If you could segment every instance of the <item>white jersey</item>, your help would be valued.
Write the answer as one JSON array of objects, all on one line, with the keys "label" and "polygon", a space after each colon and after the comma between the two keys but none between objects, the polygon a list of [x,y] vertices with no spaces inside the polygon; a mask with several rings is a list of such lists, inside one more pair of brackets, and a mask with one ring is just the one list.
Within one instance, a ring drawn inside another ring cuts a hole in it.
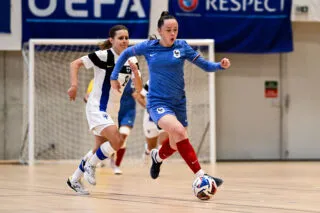
[{"label": "white jersey", "polygon": [[[119,56],[112,48],[108,50],[100,50],[83,57],[81,59],[86,69],[94,68],[94,82],[92,90],[89,96],[88,101],[86,105],[87,117],[90,129],[92,129],[99,125],[110,124],[110,121],[106,123],[98,119],[98,117],[103,117],[107,119],[109,115],[113,121],[113,122],[117,124],[118,113],[120,108],[120,102],[121,98],[124,88],[131,78],[134,78],[134,76],[127,60],[119,75],[118,81],[119,81],[121,86],[120,93],[112,88],[110,82],[110,76],[116,62]],[[132,57],[128,59],[134,63],[137,63],[137,57]],[[96,116],[100,114],[104,116]],[[107,112],[107,115],[102,114]]]}]

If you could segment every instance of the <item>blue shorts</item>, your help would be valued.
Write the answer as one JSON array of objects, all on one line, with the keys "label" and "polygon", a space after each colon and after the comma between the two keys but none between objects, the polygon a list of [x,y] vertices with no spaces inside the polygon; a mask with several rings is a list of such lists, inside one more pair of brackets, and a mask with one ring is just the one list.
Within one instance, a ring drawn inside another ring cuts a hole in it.
[{"label": "blue shorts", "polygon": [[159,120],[165,115],[170,114],[176,116],[177,120],[185,127],[189,126],[188,125],[187,115],[186,104],[186,100],[184,97],[183,99],[176,103],[175,104],[162,102],[157,102],[157,104],[153,104],[153,106],[148,107],[148,111],[152,120],[158,125]]},{"label": "blue shorts", "polygon": [[132,128],[134,124],[136,115],[136,110],[133,108],[126,110],[120,110],[118,118],[119,127],[124,126],[128,126]]}]

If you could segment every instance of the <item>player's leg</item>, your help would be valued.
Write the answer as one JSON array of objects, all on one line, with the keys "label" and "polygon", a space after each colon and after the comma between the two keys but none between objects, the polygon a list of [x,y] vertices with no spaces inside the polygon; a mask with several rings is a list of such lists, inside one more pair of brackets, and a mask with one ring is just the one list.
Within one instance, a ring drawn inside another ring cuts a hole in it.
[{"label": "player's leg", "polygon": [[[175,123],[177,122],[171,120],[173,119],[168,117],[164,119],[159,121],[159,126],[163,125],[168,129],[169,133],[173,138],[173,140],[170,140],[171,146],[172,147],[176,146],[176,148],[181,156],[185,161],[189,167],[197,177],[205,175],[205,172],[201,168],[200,163],[192,145],[189,140],[187,133],[187,128],[188,124],[187,119],[186,105],[184,100],[182,100],[181,104],[175,106],[176,118],[179,124]],[[215,180],[218,187],[223,183],[222,179],[208,176]]]},{"label": "player's leg", "polygon": [[159,131],[156,125],[151,119],[148,112],[145,109],[143,120],[143,129],[146,140],[145,147],[145,149],[142,156],[143,156],[143,160],[145,164],[148,164],[148,162],[150,158],[150,154],[151,150],[156,148],[157,146]]},{"label": "player's leg", "polygon": [[78,167],[73,174],[73,175],[68,178],[67,182],[68,186],[79,194],[86,195],[90,194],[89,193],[84,187],[81,182],[81,177],[83,176],[84,170],[84,166],[87,160],[90,159],[93,154],[96,150],[102,143],[106,141],[106,139],[100,136],[95,136],[95,147],[91,150],[82,158],[80,163]]},{"label": "player's leg", "polygon": [[142,155],[142,159],[144,164],[149,164],[150,158],[150,154],[151,150],[157,148],[158,137],[154,137],[150,138],[146,137],[146,141],[144,145],[144,151]]},{"label": "player's leg", "polygon": [[123,159],[126,149],[126,145],[127,139],[130,134],[131,130],[131,127],[129,126],[120,126],[119,130],[121,138],[122,142],[123,140],[123,144],[121,147],[116,153],[115,158],[111,158],[110,161],[111,167],[116,175],[121,175],[122,173],[121,169],[120,168],[121,163]]},{"label": "player's leg", "polygon": [[119,167],[120,167],[122,161],[126,151],[126,147],[127,139],[129,136],[133,127],[135,121],[136,113],[135,105],[135,101],[132,99],[133,102],[130,102],[130,104],[122,104],[120,110],[118,119],[119,121],[119,126],[120,126],[119,130],[123,144],[119,150],[117,151],[115,160],[114,163],[111,159],[111,165],[116,175],[122,174],[122,172]]},{"label": "player's leg", "polygon": [[[163,142],[163,143],[159,151],[157,149],[153,149],[151,152],[152,165],[150,170],[150,174],[153,179],[157,178],[159,174],[161,165],[163,160],[171,156],[176,150],[171,147],[169,142],[169,138]],[[169,136],[172,137],[169,131],[166,130],[170,128],[170,131],[179,123],[175,117],[175,112],[169,107],[165,105],[161,105],[163,106],[152,107],[148,109],[148,110],[153,121],[159,125],[159,122],[164,119],[165,120],[169,119],[170,121],[167,122],[173,121],[172,122],[174,123],[167,123],[171,125],[169,126],[165,126],[165,129],[163,125],[159,127],[165,130],[164,131],[168,132]],[[161,153],[161,158],[160,156]]]},{"label": "player's leg", "polygon": [[109,141],[105,142],[98,148],[96,152],[90,159],[86,164],[84,168],[85,172],[84,173],[84,177],[90,184],[94,185],[96,184],[95,175],[95,170],[97,163],[98,163],[106,159],[106,158],[110,158],[114,155],[117,150],[119,150],[122,145],[122,141],[120,137],[120,134],[116,125],[112,125],[102,129],[99,134],[109,139]]},{"label": "player's leg", "polygon": [[87,111],[87,116],[89,124],[92,130],[95,134],[109,139],[109,141],[105,142],[99,147],[94,155],[90,159],[86,164],[84,168],[85,172],[84,173],[84,177],[90,184],[94,185],[96,184],[95,175],[95,170],[97,163],[102,161],[113,156],[116,151],[119,150],[122,145],[122,142],[118,128],[115,124],[112,118],[106,112],[92,113]]},{"label": "player's leg", "polygon": [[164,141],[169,138],[169,136],[167,132],[166,132],[162,129],[160,130],[159,130],[158,145],[158,149],[160,149]]}]

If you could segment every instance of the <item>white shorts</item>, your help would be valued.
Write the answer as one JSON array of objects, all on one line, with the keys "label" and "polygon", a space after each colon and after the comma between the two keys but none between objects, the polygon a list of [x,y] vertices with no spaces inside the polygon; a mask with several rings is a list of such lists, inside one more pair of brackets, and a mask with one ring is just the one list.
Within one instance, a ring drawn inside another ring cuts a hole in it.
[{"label": "white shorts", "polygon": [[93,133],[94,135],[101,136],[100,134],[103,129],[107,127],[115,124],[114,120],[112,119],[110,115],[105,112],[101,111],[95,112],[90,112],[86,111],[87,119],[89,127],[89,128]]},{"label": "white shorts", "polygon": [[158,129],[156,124],[152,121],[150,121],[150,117],[148,112],[146,111],[148,110],[145,110],[143,120],[143,126],[145,137],[149,138],[153,138],[158,136],[159,134],[159,129]]}]

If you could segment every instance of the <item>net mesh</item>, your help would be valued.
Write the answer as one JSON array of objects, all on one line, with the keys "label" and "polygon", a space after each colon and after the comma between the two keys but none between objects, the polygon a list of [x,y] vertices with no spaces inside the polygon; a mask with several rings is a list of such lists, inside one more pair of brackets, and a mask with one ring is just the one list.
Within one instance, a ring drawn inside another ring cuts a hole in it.
[{"label": "net mesh", "polygon": [[[78,73],[79,85],[76,101],[70,102],[67,92],[70,85],[69,80],[69,70],[70,62],[80,57],[98,49],[97,45],[35,45],[35,61],[34,76],[35,82],[34,97],[35,115],[34,119],[35,123],[34,156],[35,160],[65,160],[78,159],[85,155],[93,146],[94,142],[94,137],[89,131],[86,119],[84,97],[88,83],[93,77],[93,70],[86,70],[81,67]],[[206,128],[209,122],[209,113],[208,74],[192,64],[186,61],[185,68],[185,81],[187,97],[188,119],[189,123],[188,132],[190,140],[198,154],[199,159],[203,161],[209,160],[209,134]],[[135,123],[127,142],[127,149],[124,161],[127,159],[141,159],[144,149],[145,138],[143,132],[142,122],[144,109],[137,102],[137,110]],[[21,162],[26,162],[28,159],[28,139],[27,135],[28,129],[28,65],[29,61],[28,50],[28,44],[24,44],[23,51],[25,64],[24,87],[25,94],[24,107],[24,131],[20,155]],[[147,63],[143,57],[138,57],[139,65],[144,83],[148,78],[148,70]],[[192,46],[206,58],[208,54],[208,46]],[[177,153],[171,158],[181,158]]]}]

